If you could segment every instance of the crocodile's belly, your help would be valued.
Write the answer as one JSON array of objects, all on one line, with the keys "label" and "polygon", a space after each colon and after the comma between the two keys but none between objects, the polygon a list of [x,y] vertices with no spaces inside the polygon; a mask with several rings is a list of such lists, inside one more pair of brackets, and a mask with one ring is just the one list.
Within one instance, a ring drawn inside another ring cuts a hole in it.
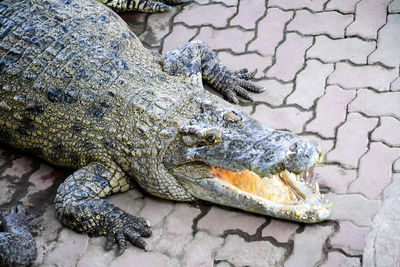
[{"label": "crocodile's belly", "polygon": [[[111,136],[119,134],[125,126],[121,121],[130,103],[139,103],[142,98],[148,98],[149,90],[143,90],[143,85],[147,88],[156,88],[167,79],[155,62],[154,56],[144,48],[122,20],[113,12],[95,1],[66,1],[56,0],[14,1],[10,0],[1,3],[0,18],[0,140],[22,149],[31,151],[35,154],[55,164],[74,168],[85,164],[94,153],[104,153],[104,143],[110,143]],[[130,118],[130,123],[134,125],[135,118]]]}]

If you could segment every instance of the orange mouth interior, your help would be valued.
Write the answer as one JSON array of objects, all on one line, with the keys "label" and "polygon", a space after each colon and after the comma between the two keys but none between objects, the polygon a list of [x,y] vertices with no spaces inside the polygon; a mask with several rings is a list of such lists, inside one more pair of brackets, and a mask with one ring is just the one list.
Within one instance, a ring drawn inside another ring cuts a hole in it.
[{"label": "orange mouth interior", "polygon": [[279,176],[280,174],[276,174],[269,177],[261,177],[257,174],[249,170],[246,170],[238,172],[234,172],[216,167],[211,166],[210,174],[223,180],[229,183],[235,187],[241,190],[256,196],[278,203],[284,203],[289,204],[294,202],[298,200],[297,196],[293,191]]}]

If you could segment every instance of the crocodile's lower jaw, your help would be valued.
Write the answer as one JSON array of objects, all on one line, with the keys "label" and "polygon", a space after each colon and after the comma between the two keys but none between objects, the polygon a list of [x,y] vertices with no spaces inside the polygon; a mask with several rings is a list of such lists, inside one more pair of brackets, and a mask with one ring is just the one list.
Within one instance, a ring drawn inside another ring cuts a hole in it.
[{"label": "crocodile's lower jaw", "polygon": [[321,221],[325,219],[329,216],[332,204],[327,204],[320,193],[318,183],[313,186],[309,183],[305,182],[301,177],[308,176],[308,174],[296,174],[286,170],[267,177],[261,177],[257,174],[251,171],[247,170],[235,172],[211,166],[210,174],[215,177],[214,182],[218,183],[229,190],[236,191],[237,195],[242,195],[255,201],[270,207],[270,211],[272,216],[304,222],[311,223]]}]

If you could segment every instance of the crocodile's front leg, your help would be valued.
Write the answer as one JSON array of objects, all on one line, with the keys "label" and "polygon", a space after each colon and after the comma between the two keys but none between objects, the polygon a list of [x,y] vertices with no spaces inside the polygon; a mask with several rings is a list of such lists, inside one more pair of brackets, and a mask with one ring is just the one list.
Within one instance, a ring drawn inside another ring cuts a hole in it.
[{"label": "crocodile's front leg", "polygon": [[96,0],[108,6],[118,12],[125,11],[137,11],[151,13],[164,12],[168,11],[173,8],[166,4],[180,4],[186,2],[185,0],[160,0],[156,1],[150,0]]},{"label": "crocodile's front leg", "polygon": [[39,220],[34,218],[30,215],[26,215],[24,207],[20,205],[11,209],[10,215],[0,214],[0,266],[23,266],[32,264],[36,257],[37,253],[35,240],[29,230],[36,225]]},{"label": "crocodile's front leg", "polygon": [[166,54],[163,63],[164,72],[165,71],[172,75],[183,75],[188,78],[191,82],[201,84],[201,79],[203,79],[216,89],[219,92],[229,101],[237,104],[238,102],[236,95],[238,95],[253,102],[253,98],[249,95],[248,91],[261,92],[265,89],[246,80],[253,78],[257,71],[250,72],[246,69],[243,69],[236,71],[229,70],[225,65],[224,66],[211,49],[208,44],[202,41],[194,41],[186,44],[171,51]]},{"label": "crocodile's front leg", "polygon": [[107,237],[106,249],[110,249],[117,243],[121,254],[126,250],[126,239],[136,246],[145,249],[146,244],[142,237],[148,237],[151,235],[150,224],[146,219],[134,216],[122,210],[105,200],[100,198],[121,191],[128,190],[127,177],[117,166],[107,167],[99,163],[93,163],[73,173],[58,189],[55,201],[56,209],[56,214],[64,226],[68,227],[80,233],[85,233],[91,236],[100,236],[102,235]]}]

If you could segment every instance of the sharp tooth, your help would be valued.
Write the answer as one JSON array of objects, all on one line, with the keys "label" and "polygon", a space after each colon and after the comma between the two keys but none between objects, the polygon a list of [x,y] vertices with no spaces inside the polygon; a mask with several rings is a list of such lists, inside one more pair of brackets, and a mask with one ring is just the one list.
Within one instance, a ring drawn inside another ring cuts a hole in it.
[{"label": "sharp tooth", "polygon": [[330,209],[332,207],[333,203],[331,203],[327,205],[327,209]]},{"label": "sharp tooth", "polygon": [[307,177],[309,177],[309,171],[307,171],[306,174]]},{"label": "sharp tooth", "polygon": [[316,193],[319,194],[320,194],[318,182],[316,182],[315,189]]}]

